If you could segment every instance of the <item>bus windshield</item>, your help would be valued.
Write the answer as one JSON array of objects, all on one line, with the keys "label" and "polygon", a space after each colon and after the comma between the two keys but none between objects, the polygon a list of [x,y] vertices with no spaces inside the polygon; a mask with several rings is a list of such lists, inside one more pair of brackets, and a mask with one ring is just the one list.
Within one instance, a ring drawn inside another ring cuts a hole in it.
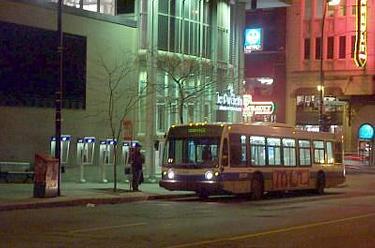
[{"label": "bus windshield", "polygon": [[208,168],[213,167],[217,164],[219,151],[220,137],[201,137],[179,138],[174,137],[167,140],[165,153],[164,160],[164,164],[168,166],[175,167],[198,168]]}]

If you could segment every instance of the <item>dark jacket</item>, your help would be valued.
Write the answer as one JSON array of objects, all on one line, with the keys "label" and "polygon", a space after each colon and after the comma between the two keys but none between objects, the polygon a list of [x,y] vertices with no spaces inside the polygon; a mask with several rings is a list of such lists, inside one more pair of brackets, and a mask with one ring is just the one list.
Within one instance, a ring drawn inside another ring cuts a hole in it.
[{"label": "dark jacket", "polygon": [[144,162],[144,155],[139,151],[134,151],[134,152],[132,156],[132,160],[131,164],[133,168],[134,169],[138,170],[142,170],[142,165]]}]

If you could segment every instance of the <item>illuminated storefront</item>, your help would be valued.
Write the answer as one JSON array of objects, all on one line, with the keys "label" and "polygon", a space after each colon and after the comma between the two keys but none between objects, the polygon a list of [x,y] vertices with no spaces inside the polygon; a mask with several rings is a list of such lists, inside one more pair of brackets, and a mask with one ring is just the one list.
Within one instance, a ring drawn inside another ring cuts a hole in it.
[{"label": "illuminated storefront", "polygon": [[[330,126],[330,131],[335,132],[339,131],[343,133],[346,151],[351,152],[357,151],[358,141],[357,130],[362,123],[367,122],[374,124],[375,120],[375,42],[375,12],[370,10],[374,8],[374,1],[358,0],[341,0],[338,5],[332,6],[324,5],[322,0],[296,1],[290,9],[287,23],[288,29],[293,31],[288,32],[288,48],[289,54],[287,62],[287,72],[288,76],[287,89],[287,106],[286,119],[289,124],[294,124],[304,129],[316,130],[319,125],[320,93],[318,87],[323,79],[323,115],[329,117],[326,124]],[[327,7],[327,14],[324,20],[324,35],[321,34],[324,10],[323,6]]]}]

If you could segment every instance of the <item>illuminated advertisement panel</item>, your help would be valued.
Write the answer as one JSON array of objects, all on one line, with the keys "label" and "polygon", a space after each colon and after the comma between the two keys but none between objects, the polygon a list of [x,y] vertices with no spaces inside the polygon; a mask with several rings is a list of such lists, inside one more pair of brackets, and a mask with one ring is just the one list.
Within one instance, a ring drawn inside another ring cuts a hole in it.
[{"label": "illuminated advertisement panel", "polygon": [[244,52],[247,53],[251,53],[252,51],[256,51],[263,50],[263,38],[262,29],[260,28],[252,28],[248,29],[245,29],[244,48]]},{"label": "illuminated advertisement panel", "polygon": [[367,61],[367,0],[357,0],[356,11],[356,36],[355,55],[354,60],[357,66],[360,67],[364,67]]}]

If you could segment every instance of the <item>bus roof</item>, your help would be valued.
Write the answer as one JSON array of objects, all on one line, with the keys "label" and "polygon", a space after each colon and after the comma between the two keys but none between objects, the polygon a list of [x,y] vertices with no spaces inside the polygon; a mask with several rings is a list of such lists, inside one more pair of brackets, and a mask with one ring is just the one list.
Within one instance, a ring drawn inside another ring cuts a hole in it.
[{"label": "bus roof", "polygon": [[301,138],[314,138],[318,139],[322,138],[327,139],[340,139],[342,135],[325,132],[314,132],[297,129],[294,126],[283,123],[260,122],[248,123],[219,123],[194,123],[174,125],[173,124],[172,128],[179,127],[197,127],[202,126],[210,127],[216,126],[230,129],[233,132],[238,132],[251,133],[268,136],[289,136],[293,137],[298,136]]}]

